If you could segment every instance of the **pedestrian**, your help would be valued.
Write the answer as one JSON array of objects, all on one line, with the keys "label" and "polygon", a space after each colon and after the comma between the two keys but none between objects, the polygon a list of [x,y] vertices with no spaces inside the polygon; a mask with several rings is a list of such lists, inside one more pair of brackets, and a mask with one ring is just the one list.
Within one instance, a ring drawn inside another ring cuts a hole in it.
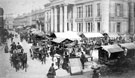
[{"label": "pedestrian", "polygon": [[80,59],[80,60],[82,64],[82,68],[84,69],[84,64],[87,60],[87,59],[84,54],[85,53],[81,52],[82,53]]},{"label": "pedestrian", "polygon": [[98,69],[94,69],[93,72],[92,78],[100,78],[100,74]]},{"label": "pedestrian", "polygon": [[48,72],[47,75],[48,78],[55,78],[56,74],[56,70],[58,70],[54,68],[54,63],[52,63],[51,67],[50,67]]},{"label": "pedestrian", "polygon": [[11,42],[13,42],[13,37],[11,37]]},{"label": "pedestrian", "polygon": [[8,44],[6,42],[5,46],[5,50],[4,48],[6,54],[7,52],[8,54],[9,47],[8,49]]},{"label": "pedestrian", "polygon": [[18,41],[17,48],[18,49],[22,49],[22,47]]},{"label": "pedestrian", "polygon": [[58,58],[57,56],[57,65],[59,70],[60,66],[60,61],[61,61],[59,56]]},{"label": "pedestrian", "polygon": [[16,45],[14,41],[11,45],[11,55],[15,49],[16,51]]},{"label": "pedestrian", "polygon": [[23,49],[19,42],[18,41],[17,47],[16,45],[18,53],[23,53]]}]

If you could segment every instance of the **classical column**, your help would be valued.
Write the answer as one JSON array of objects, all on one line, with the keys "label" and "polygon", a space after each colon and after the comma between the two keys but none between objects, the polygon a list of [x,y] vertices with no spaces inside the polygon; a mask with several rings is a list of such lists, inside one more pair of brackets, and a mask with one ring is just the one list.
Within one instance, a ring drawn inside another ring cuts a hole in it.
[{"label": "classical column", "polygon": [[54,30],[54,17],[53,8],[51,8],[51,32],[55,31]]},{"label": "classical column", "polygon": [[64,32],[67,31],[67,5],[64,5]]},{"label": "classical column", "polygon": [[44,14],[44,30],[46,33],[46,11]]},{"label": "classical column", "polygon": [[86,18],[86,8],[84,4],[83,9],[83,32],[86,32],[86,23],[84,19]]},{"label": "classical column", "polygon": [[57,32],[57,7],[55,7],[54,10],[54,15],[55,21],[54,19],[55,23],[54,29],[55,31],[53,32]]},{"label": "classical column", "polygon": [[73,31],[76,31],[77,33],[77,22],[75,21],[77,17],[77,9],[75,5],[73,7]]},{"label": "classical column", "polygon": [[61,4],[60,7],[60,32],[63,32],[63,8]]}]

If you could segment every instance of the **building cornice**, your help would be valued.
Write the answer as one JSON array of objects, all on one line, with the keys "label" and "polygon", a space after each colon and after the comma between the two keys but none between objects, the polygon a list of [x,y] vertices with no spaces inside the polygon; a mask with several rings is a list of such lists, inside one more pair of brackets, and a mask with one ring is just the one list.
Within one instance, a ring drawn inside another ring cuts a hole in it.
[{"label": "building cornice", "polygon": [[83,4],[91,2],[102,1],[100,0],[76,0],[75,3],[76,5],[81,4]]}]

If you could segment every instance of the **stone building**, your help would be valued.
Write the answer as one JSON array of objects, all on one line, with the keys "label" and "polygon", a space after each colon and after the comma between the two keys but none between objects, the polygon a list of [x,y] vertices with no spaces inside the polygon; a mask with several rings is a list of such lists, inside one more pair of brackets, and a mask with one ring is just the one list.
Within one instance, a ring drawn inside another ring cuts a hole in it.
[{"label": "stone building", "polygon": [[134,22],[134,18],[130,18],[135,14],[131,11],[134,11],[135,6],[133,6],[133,2],[134,0],[130,1],[132,0],[50,0],[50,2],[49,4],[45,4],[45,9],[46,7],[49,12],[44,18],[51,17],[48,19],[52,21],[46,22],[45,21],[45,25],[46,31],[57,32],[73,31],[80,32],[107,32],[125,34],[123,33],[131,32],[135,31],[134,23],[133,25],[132,23]]},{"label": "stone building", "polygon": [[[135,33],[135,0],[50,0],[50,3],[45,4],[44,7],[46,8],[33,11],[32,10],[30,14],[27,14],[23,16],[20,16],[14,20],[18,21],[15,23],[23,24],[26,23],[25,25],[34,25],[34,24],[38,27],[36,28],[41,29],[46,32],[63,32],[67,31],[86,32],[97,32],[104,33],[102,32],[111,33],[117,33],[121,34],[130,33],[132,34]],[[36,25],[37,24],[37,20],[38,21],[44,24],[41,26]],[[24,21],[22,22],[18,22],[19,21]]]},{"label": "stone building", "polygon": [[14,19],[13,17],[6,17],[5,19],[4,28],[7,29],[13,29],[13,25]]},{"label": "stone building", "polygon": [[31,25],[31,14],[29,12],[28,14],[18,15],[15,19],[14,17],[14,21],[13,24],[14,22],[14,27],[21,26],[25,27],[26,26]]}]

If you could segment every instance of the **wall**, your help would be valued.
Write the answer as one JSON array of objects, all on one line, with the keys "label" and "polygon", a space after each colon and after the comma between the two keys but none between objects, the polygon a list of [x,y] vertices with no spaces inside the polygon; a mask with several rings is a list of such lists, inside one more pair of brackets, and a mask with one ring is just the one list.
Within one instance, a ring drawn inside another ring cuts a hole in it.
[{"label": "wall", "polygon": [[[117,31],[117,22],[120,22],[121,24],[121,30],[120,34],[123,34],[128,32],[129,28],[129,22],[128,24],[129,20],[128,22],[129,17],[128,13],[129,15],[129,12],[128,1],[124,0],[110,0],[110,4],[109,9],[110,7],[109,14],[109,23],[110,21],[109,26],[110,27],[109,30],[110,32],[115,33],[120,33],[118,32]],[[118,17],[117,15],[116,17],[116,6],[117,2],[118,4],[122,4],[123,5],[122,10],[123,8],[123,11],[122,14],[123,12],[122,16]]]}]

